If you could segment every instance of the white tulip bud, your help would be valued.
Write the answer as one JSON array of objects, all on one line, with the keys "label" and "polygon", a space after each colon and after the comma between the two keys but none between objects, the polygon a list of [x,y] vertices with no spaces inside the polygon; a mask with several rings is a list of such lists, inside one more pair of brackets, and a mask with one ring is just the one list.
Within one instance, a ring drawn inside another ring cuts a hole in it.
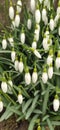
[{"label": "white tulip bud", "polygon": [[20,17],[18,13],[17,13],[15,17],[15,27],[19,27],[20,21]]},{"label": "white tulip bud", "polygon": [[33,41],[32,44],[32,48],[35,49],[37,48],[37,44],[36,41]]},{"label": "white tulip bud", "polygon": [[49,23],[50,29],[52,32],[54,29],[55,24],[54,26],[54,21],[51,17],[50,21],[50,25]]},{"label": "white tulip bud", "polygon": [[37,24],[39,24],[41,19],[41,14],[39,9],[35,10],[35,20]]},{"label": "white tulip bud", "polygon": [[19,94],[18,96],[18,100],[19,104],[22,104],[23,100],[23,98],[22,94]]},{"label": "white tulip bud", "polygon": [[2,41],[2,48],[5,50],[7,47],[7,40],[4,38]]},{"label": "white tulip bud", "polygon": [[34,68],[34,70],[32,74],[32,82],[35,83],[36,83],[38,78],[38,74],[36,70],[36,68]]},{"label": "white tulip bud", "polygon": [[36,57],[41,59],[41,55],[35,48],[34,53]]},{"label": "white tulip bud", "polygon": [[49,79],[51,79],[53,75],[53,67],[51,65],[48,69],[48,75]]},{"label": "white tulip bud", "polygon": [[3,110],[3,103],[4,102],[0,101],[0,112],[4,111]]},{"label": "white tulip bud", "polygon": [[14,18],[14,9],[12,5],[9,7],[9,16],[12,21]]},{"label": "white tulip bud", "polygon": [[44,84],[46,84],[48,79],[48,75],[47,72],[43,72],[42,75],[42,80]]},{"label": "white tulip bud", "polygon": [[55,112],[57,112],[59,108],[59,103],[60,105],[58,97],[56,94],[54,101],[53,99],[53,108]]},{"label": "white tulip bud", "polygon": [[26,43],[25,42],[25,33],[23,32],[21,32],[20,39],[22,44]]},{"label": "white tulip bud", "polygon": [[45,8],[43,8],[42,13],[42,20],[45,21],[47,13]]},{"label": "white tulip bud", "polygon": [[19,63],[17,59],[16,59],[14,64],[16,72],[17,70],[18,72],[19,67]]},{"label": "white tulip bud", "polygon": [[31,76],[29,72],[26,72],[25,75],[25,82],[28,86],[31,82]]},{"label": "white tulip bud", "polygon": [[20,61],[19,64],[19,72],[22,73],[24,68],[24,66],[23,61]]},{"label": "white tulip bud", "polygon": [[30,5],[32,13],[35,11],[35,0],[30,0]]},{"label": "white tulip bud", "polygon": [[17,12],[20,13],[22,9],[22,2],[23,1],[19,0],[17,2]]},{"label": "white tulip bud", "polygon": [[27,27],[30,31],[32,24],[32,23],[31,19],[28,19],[27,22]]},{"label": "white tulip bud", "polygon": [[14,50],[11,52],[11,59],[13,63],[15,60],[16,54]]},{"label": "white tulip bud", "polygon": [[8,38],[9,44],[10,42],[11,47],[14,47],[14,42],[13,37],[9,37],[11,38]]},{"label": "white tulip bud", "polygon": [[7,93],[7,83],[4,81],[2,81],[1,86],[2,91],[5,93]]}]

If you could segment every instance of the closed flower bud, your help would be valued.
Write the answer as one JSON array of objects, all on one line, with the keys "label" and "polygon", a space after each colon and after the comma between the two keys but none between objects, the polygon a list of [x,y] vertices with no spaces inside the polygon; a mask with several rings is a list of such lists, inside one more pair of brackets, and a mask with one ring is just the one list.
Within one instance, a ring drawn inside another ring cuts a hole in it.
[{"label": "closed flower bud", "polygon": [[37,24],[39,24],[41,19],[41,17],[40,10],[38,9],[36,10],[35,11],[35,20]]},{"label": "closed flower bud", "polygon": [[29,72],[26,72],[25,75],[25,82],[28,86],[31,82],[31,76]]},{"label": "closed flower bud", "polygon": [[53,64],[52,63],[53,61],[53,57],[50,55],[48,55],[47,60],[47,65]]},{"label": "closed flower bud", "polygon": [[27,22],[27,27],[30,31],[32,24],[32,23],[31,19],[28,19]]},{"label": "closed flower bud", "polygon": [[20,13],[22,9],[22,2],[23,1],[19,0],[17,2],[17,12]]},{"label": "closed flower bud", "polygon": [[13,63],[15,60],[15,58],[16,54],[14,50],[11,52],[11,59]]},{"label": "closed flower bud", "polygon": [[49,49],[48,39],[46,38],[44,38],[42,43],[43,45],[44,50],[46,51],[50,50]]},{"label": "closed flower bud", "polygon": [[0,112],[4,111],[3,110],[3,103],[4,102],[0,101]]},{"label": "closed flower bud", "polygon": [[52,32],[54,29],[55,24],[54,26],[54,21],[51,17],[50,21],[50,25],[49,23],[50,29]]},{"label": "closed flower bud", "polygon": [[23,32],[21,32],[20,39],[22,44],[26,43],[25,42],[25,33]]},{"label": "closed flower bud", "polygon": [[55,61],[55,65],[58,70],[60,67],[60,57],[57,57]]},{"label": "closed flower bud", "polygon": [[34,68],[34,70],[32,74],[32,82],[35,83],[36,83],[38,78],[38,74],[36,70]]},{"label": "closed flower bud", "polygon": [[12,21],[14,18],[14,9],[12,5],[9,7],[9,16]]},{"label": "closed flower bud", "polygon": [[55,112],[57,112],[59,108],[59,105],[60,103],[57,95],[56,95],[54,100],[53,101],[53,108]]},{"label": "closed flower bud", "polygon": [[42,75],[42,80],[44,84],[46,84],[48,79],[48,75],[47,72],[43,72]]},{"label": "closed flower bud", "polygon": [[35,11],[35,0],[30,0],[30,5],[32,13]]},{"label": "closed flower bud", "polygon": [[14,47],[14,42],[13,37],[9,37],[11,38],[8,38],[9,44],[10,42],[11,47]]},{"label": "closed flower bud", "polygon": [[60,37],[60,25],[58,28],[58,34]]},{"label": "closed flower bud", "polygon": [[15,17],[15,27],[19,27],[20,21],[20,17],[18,13],[17,13]]},{"label": "closed flower bud", "polygon": [[47,13],[45,8],[43,8],[42,13],[42,20],[45,21]]},{"label": "closed flower bud", "polygon": [[2,91],[5,93],[7,93],[7,83],[4,81],[2,81],[1,86]]},{"label": "closed flower bud", "polygon": [[48,17],[46,15],[44,22],[45,25],[49,24],[48,23]]},{"label": "closed flower bud", "polygon": [[23,98],[22,94],[19,94],[18,96],[18,100],[19,104],[22,104],[23,100]]},{"label": "closed flower bud", "polygon": [[51,79],[53,75],[53,67],[51,65],[48,69],[48,75],[49,79]]},{"label": "closed flower bud", "polygon": [[42,130],[40,124],[37,128],[37,130]]},{"label": "closed flower bud", "polygon": [[32,48],[35,49],[37,48],[37,44],[36,41],[33,41],[32,44]]},{"label": "closed flower bud", "polygon": [[41,55],[35,48],[34,53],[36,57],[41,59]]},{"label": "closed flower bud", "polygon": [[34,38],[37,42],[39,39],[39,30],[37,29],[35,29],[34,34]]},{"label": "closed flower bud", "polygon": [[19,64],[19,72],[22,73],[24,68],[24,66],[23,61],[20,61]]},{"label": "closed flower bud", "polygon": [[55,25],[55,27],[56,27],[60,17],[59,17],[58,13],[55,17],[54,21]]},{"label": "closed flower bud", "polygon": [[2,48],[5,50],[7,47],[7,40],[4,38],[2,41]]},{"label": "closed flower bud", "polygon": [[16,59],[14,64],[16,72],[17,70],[18,72],[19,67],[19,63],[17,59]]}]

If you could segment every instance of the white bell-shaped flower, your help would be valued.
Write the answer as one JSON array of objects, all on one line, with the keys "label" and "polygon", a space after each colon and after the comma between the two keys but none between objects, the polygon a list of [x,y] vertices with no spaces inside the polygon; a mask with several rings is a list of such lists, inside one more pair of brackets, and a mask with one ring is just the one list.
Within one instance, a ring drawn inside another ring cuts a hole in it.
[{"label": "white bell-shaped flower", "polygon": [[0,112],[4,111],[3,110],[3,103],[0,99]]},{"label": "white bell-shaped flower", "polygon": [[17,58],[14,63],[15,69],[17,72],[19,68],[19,62]]},{"label": "white bell-shaped flower", "polygon": [[59,69],[60,67],[60,57],[57,57],[55,61],[56,68]]},{"label": "white bell-shaped flower", "polygon": [[2,91],[5,93],[7,93],[7,83],[4,81],[2,81],[1,86]]},{"label": "white bell-shaped flower", "polygon": [[17,2],[17,12],[20,13],[22,9],[22,2],[23,1],[19,0]]},{"label": "white bell-shaped flower", "polygon": [[41,55],[35,48],[34,51],[33,51],[36,57],[41,59]]},{"label": "white bell-shaped flower", "polygon": [[18,13],[16,13],[15,20],[15,27],[19,27],[20,21],[20,17]]},{"label": "white bell-shaped flower", "polygon": [[37,48],[37,42],[34,40],[32,43],[32,48],[35,49]]},{"label": "white bell-shaped flower", "polygon": [[53,101],[53,108],[55,112],[57,112],[59,108],[60,103],[59,100],[58,96],[56,95],[54,100]]},{"label": "white bell-shaped flower", "polygon": [[20,39],[22,44],[26,43],[25,42],[25,32],[23,30],[20,35]]},{"label": "white bell-shaped flower", "polygon": [[24,68],[24,65],[21,57],[19,64],[19,72],[22,73]]},{"label": "white bell-shaped flower", "polygon": [[35,12],[35,20],[37,24],[39,24],[41,19],[41,14],[39,9],[36,9]]},{"label": "white bell-shaped flower", "polygon": [[30,5],[32,13],[34,13],[35,9],[35,0],[30,0]]},{"label": "white bell-shaped flower", "polygon": [[48,39],[46,37],[42,39],[44,40],[43,41],[42,44],[45,51],[48,51],[49,49]]},{"label": "white bell-shaped flower", "polygon": [[31,76],[28,70],[25,74],[25,82],[28,86],[31,82]]},{"label": "white bell-shaped flower", "polygon": [[12,21],[14,18],[14,9],[12,5],[12,3],[10,3],[9,12],[9,16]]},{"label": "white bell-shaped flower", "polygon": [[7,41],[5,37],[2,41],[2,49],[6,50],[5,49],[7,48]]},{"label": "white bell-shaped flower", "polygon": [[27,27],[30,31],[32,24],[32,22],[30,18],[27,20]]},{"label": "white bell-shaped flower", "polygon": [[49,79],[51,79],[53,75],[53,67],[51,66],[49,66],[48,71],[48,75]]},{"label": "white bell-shaped flower", "polygon": [[49,27],[50,25],[50,30],[53,31],[55,26],[53,18],[51,18],[50,20]]},{"label": "white bell-shaped flower", "polygon": [[18,96],[18,100],[19,104],[22,104],[23,102],[23,98],[22,94],[19,94]]},{"label": "white bell-shaped flower", "polygon": [[32,82],[35,83],[37,82],[38,78],[38,74],[36,68],[34,68],[34,70],[32,74]]},{"label": "white bell-shaped flower", "polygon": [[47,71],[43,71],[42,76],[42,80],[44,84],[46,84],[48,79],[48,76]]},{"label": "white bell-shaped flower", "polygon": [[11,53],[11,58],[12,62],[14,62],[16,57],[16,53],[13,49]]},{"label": "white bell-shaped flower", "polygon": [[42,13],[42,20],[45,21],[47,14],[46,10],[47,9],[43,8]]}]

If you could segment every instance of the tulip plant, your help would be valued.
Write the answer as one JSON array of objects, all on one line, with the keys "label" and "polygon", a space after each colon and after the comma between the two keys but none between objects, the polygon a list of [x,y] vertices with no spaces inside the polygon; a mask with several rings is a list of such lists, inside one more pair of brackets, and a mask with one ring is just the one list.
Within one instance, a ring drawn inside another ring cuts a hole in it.
[{"label": "tulip plant", "polygon": [[[35,128],[38,130],[45,130],[46,126],[48,126],[50,130],[54,130],[55,125],[60,125],[60,73],[60,0],[58,1],[58,5],[56,11],[54,8],[54,0],[30,0],[30,9],[31,10],[27,9],[25,5],[23,7],[23,3],[22,0],[17,0],[16,6],[12,4],[14,3],[10,0],[9,11],[9,16],[11,25],[5,28],[4,29],[1,36],[0,37],[0,122],[4,120],[6,120],[10,117],[15,114],[17,118],[17,120],[15,121],[26,120],[30,123],[29,124],[28,130],[32,130]],[[23,18],[21,21],[21,14],[23,11]]]}]

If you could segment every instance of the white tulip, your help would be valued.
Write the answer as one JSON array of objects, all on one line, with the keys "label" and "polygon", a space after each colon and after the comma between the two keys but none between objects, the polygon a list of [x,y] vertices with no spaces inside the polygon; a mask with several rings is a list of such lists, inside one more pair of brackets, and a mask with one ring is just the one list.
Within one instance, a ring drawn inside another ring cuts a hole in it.
[{"label": "white tulip", "polygon": [[53,57],[50,55],[48,55],[47,60],[47,65],[51,65],[53,61]]},{"label": "white tulip", "polygon": [[9,16],[12,21],[14,18],[14,10],[13,6],[10,6],[9,9]]},{"label": "white tulip", "polygon": [[38,77],[38,73],[37,72],[33,72],[32,75],[32,82],[35,83],[37,82]]},{"label": "white tulip", "polygon": [[35,0],[30,0],[30,5],[32,13],[34,13],[35,9]]},{"label": "white tulip", "polygon": [[19,72],[22,73],[24,68],[24,65],[22,61],[19,62],[19,66],[18,69],[19,67]]},{"label": "white tulip", "polygon": [[55,112],[57,112],[59,108],[59,103],[60,105],[58,97],[56,100],[56,97],[53,101],[53,108]]},{"label": "white tulip", "polygon": [[3,103],[4,102],[0,101],[0,112],[4,111],[3,110]]},{"label": "white tulip", "polygon": [[27,27],[30,31],[32,24],[32,22],[30,18],[27,20]]},{"label": "white tulip", "polygon": [[19,14],[16,14],[15,19],[15,27],[19,27],[20,22],[20,18]]},{"label": "white tulip", "polygon": [[48,79],[48,75],[47,72],[43,72],[42,75],[42,80],[44,84],[46,84]]},{"label": "white tulip", "polygon": [[48,69],[48,75],[49,79],[51,79],[53,75],[53,67],[51,65]]},{"label": "white tulip", "polygon": [[37,43],[38,42],[34,41],[32,43],[32,48],[35,49],[37,48]]},{"label": "white tulip", "polygon": [[22,2],[23,1],[19,0],[17,2],[17,12],[20,13],[22,9]]},{"label": "white tulip", "polygon": [[21,43],[24,44],[25,42],[25,33],[23,31],[20,36]]},{"label": "white tulip", "polygon": [[11,38],[8,38],[9,44],[10,42],[11,47],[14,47],[14,42],[13,37],[9,37]]},{"label": "white tulip", "polygon": [[42,20],[45,21],[47,13],[45,8],[43,8],[42,13]]},{"label": "white tulip", "polygon": [[35,12],[35,20],[37,24],[39,24],[41,19],[41,14],[39,9],[36,9]]},{"label": "white tulip", "polygon": [[58,28],[58,34],[60,37],[60,25]]},{"label": "white tulip", "polygon": [[25,75],[25,82],[28,86],[31,82],[31,76],[29,72],[26,72]]},{"label": "white tulip", "polygon": [[7,93],[7,83],[4,81],[2,81],[1,86],[2,91],[5,93]]},{"label": "white tulip", "polygon": [[36,57],[41,59],[41,55],[35,48],[34,53]]},{"label": "white tulip", "polygon": [[18,100],[19,104],[22,104],[23,100],[23,98],[22,94],[19,94],[18,96]]},{"label": "white tulip", "polygon": [[49,25],[50,26],[50,30],[53,31],[54,29],[55,24],[54,26],[54,21],[51,17]]},{"label": "white tulip", "polygon": [[19,68],[19,64],[18,60],[15,60],[14,67],[15,65],[15,69],[17,72]]},{"label": "white tulip", "polygon": [[57,57],[55,61],[55,65],[58,70],[60,67],[60,57]]},{"label": "white tulip", "polygon": [[7,40],[4,38],[2,41],[2,48],[5,50],[7,47]]},{"label": "white tulip", "polygon": [[13,63],[15,60],[16,55],[15,51],[12,51],[11,54],[11,59]]}]

